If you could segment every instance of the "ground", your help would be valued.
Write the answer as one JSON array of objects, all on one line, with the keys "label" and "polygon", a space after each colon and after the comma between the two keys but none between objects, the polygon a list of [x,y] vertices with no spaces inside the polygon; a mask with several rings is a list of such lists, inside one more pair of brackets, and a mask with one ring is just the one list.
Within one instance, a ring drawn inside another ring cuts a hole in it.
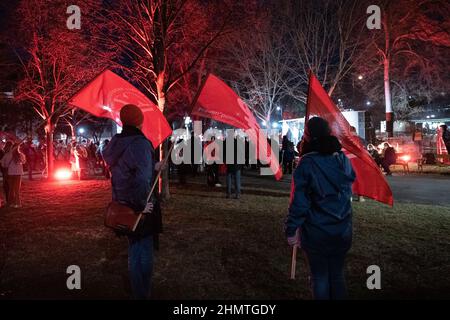
[{"label": "ground", "polygon": [[[282,229],[288,203],[289,177],[276,184],[271,178],[244,177],[244,194],[240,200],[225,199],[222,188],[207,189],[202,176],[184,187],[172,182],[171,189],[172,198],[165,204],[165,231],[161,238],[161,250],[157,253],[153,289],[154,299],[310,299],[305,262],[300,254],[297,266],[297,281],[289,280],[291,252],[285,241]],[[117,237],[103,226],[103,211],[111,196],[109,182],[102,180],[61,182],[25,181],[23,191],[24,207],[20,209],[0,209],[0,298],[7,299],[21,298],[42,299],[91,299],[98,298],[125,299],[129,298],[126,239]],[[397,201],[393,208],[372,201],[354,202],[354,246],[349,254],[346,272],[351,299],[450,298],[450,203],[435,201],[434,205],[420,204],[411,197]],[[82,290],[69,291],[66,287],[66,268],[70,265],[79,265],[82,273]],[[366,288],[366,268],[371,265],[379,265],[382,272],[382,290],[371,291]],[[411,177],[391,177],[394,193],[403,192],[403,186],[412,186]],[[450,179],[436,177],[440,186],[450,190]],[[420,194],[427,190],[423,185]]]}]

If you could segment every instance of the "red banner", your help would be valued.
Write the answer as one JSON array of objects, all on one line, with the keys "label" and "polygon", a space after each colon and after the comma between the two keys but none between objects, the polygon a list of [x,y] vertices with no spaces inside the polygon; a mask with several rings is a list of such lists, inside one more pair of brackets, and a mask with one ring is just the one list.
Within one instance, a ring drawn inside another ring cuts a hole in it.
[{"label": "red banner", "polygon": [[282,173],[279,163],[266,140],[260,138],[261,129],[258,124],[254,116],[248,107],[236,93],[224,82],[214,75],[210,74],[207,79],[202,88],[192,111],[192,115],[213,119],[247,131],[249,138],[257,147],[258,152],[261,148],[261,153],[269,155],[270,163],[270,168],[275,175],[277,180],[281,179]]},{"label": "red banner", "polygon": [[116,74],[109,70],[105,70],[74,96],[69,103],[78,107],[81,109],[98,117],[108,118],[121,125],[119,116],[121,108],[127,104],[135,104],[144,112],[144,121],[142,131],[146,137],[150,140],[155,148],[161,144],[172,132],[171,128],[164,116],[157,106],[153,103],[141,92],[128,82]]},{"label": "red banner", "polygon": [[356,175],[356,180],[353,186],[353,193],[373,199],[386,204],[393,205],[393,197],[392,192],[385,178],[380,169],[372,158],[362,145],[358,137],[352,134],[350,129],[350,125],[328,95],[316,77],[311,73],[309,81],[309,88],[306,114],[306,120],[314,116],[318,116],[323,118],[328,121],[334,135],[338,138],[351,162]]}]

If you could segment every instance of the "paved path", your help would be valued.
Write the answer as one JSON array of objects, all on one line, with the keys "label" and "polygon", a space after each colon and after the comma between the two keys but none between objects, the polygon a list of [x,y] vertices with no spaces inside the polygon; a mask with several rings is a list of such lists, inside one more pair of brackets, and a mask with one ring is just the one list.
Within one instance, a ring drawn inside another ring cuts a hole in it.
[{"label": "paved path", "polygon": [[[394,194],[394,198],[396,202],[409,202],[413,203],[450,206],[450,176],[446,175],[438,175],[424,174],[422,175],[398,175],[387,177],[388,182]],[[282,181],[276,183],[268,177],[243,176],[243,188],[247,187],[254,188],[259,187],[267,189],[276,189],[285,192],[289,192],[290,188],[290,176],[285,176]]]}]

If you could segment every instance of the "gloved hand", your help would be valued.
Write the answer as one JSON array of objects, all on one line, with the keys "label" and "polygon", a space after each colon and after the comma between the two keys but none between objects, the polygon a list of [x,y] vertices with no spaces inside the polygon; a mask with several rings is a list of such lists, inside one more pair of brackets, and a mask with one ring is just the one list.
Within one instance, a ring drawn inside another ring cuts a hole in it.
[{"label": "gloved hand", "polygon": [[153,212],[154,205],[151,201],[149,202],[148,202],[142,213],[145,215],[145,214],[149,214]]},{"label": "gloved hand", "polygon": [[287,238],[287,241],[290,246],[294,246],[301,247],[300,233],[300,229],[297,229],[297,230],[294,236],[290,237]]}]

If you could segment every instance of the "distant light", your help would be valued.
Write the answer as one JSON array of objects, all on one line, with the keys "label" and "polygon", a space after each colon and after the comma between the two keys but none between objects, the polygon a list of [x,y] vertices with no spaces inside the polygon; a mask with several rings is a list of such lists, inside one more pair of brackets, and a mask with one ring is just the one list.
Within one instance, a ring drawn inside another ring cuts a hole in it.
[{"label": "distant light", "polygon": [[411,160],[411,156],[409,155],[404,155],[400,157],[400,161],[401,160],[406,163],[410,161]]},{"label": "distant light", "polygon": [[78,132],[80,133],[78,134],[84,134],[85,133],[85,129],[83,128],[79,128]]},{"label": "distant light", "polygon": [[359,80],[363,80],[363,76],[361,75],[359,75],[358,78]]},{"label": "distant light", "polygon": [[266,121],[263,120],[262,123],[263,126],[266,126],[267,125]]},{"label": "distant light", "polygon": [[371,104],[370,100],[369,102],[368,100],[366,103],[367,106],[370,106]]},{"label": "distant light", "polygon": [[58,180],[67,180],[71,179],[72,175],[72,172],[68,169],[58,169],[55,174],[55,178]]},{"label": "distant light", "polygon": [[272,128],[274,129],[278,128],[278,123],[277,122],[273,122],[272,124]]},{"label": "distant light", "polygon": [[279,106],[275,109],[278,111],[282,110],[281,109],[281,107]]},{"label": "distant light", "polygon": [[435,118],[435,115],[431,115],[431,118]]},{"label": "distant light", "polygon": [[428,119],[431,117],[429,116],[425,117]]},{"label": "distant light", "polygon": [[339,97],[338,102],[342,102],[342,98],[341,100]]}]

